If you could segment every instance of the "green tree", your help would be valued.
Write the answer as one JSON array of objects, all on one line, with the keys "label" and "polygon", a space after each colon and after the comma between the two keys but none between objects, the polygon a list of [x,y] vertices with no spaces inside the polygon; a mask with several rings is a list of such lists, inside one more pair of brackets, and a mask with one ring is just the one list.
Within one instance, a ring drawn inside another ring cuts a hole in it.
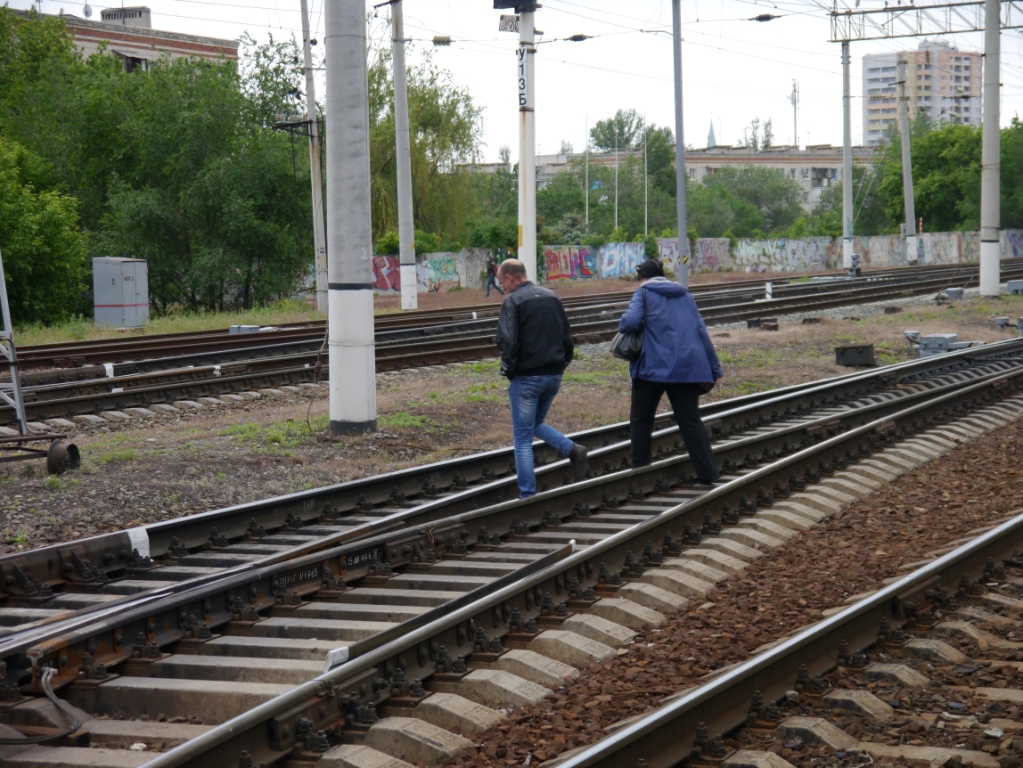
[{"label": "green tree", "polygon": [[46,163],[21,146],[0,136],[0,254],[3,258],[13,322],[17,325],[59,322],[81,309],[82,267],[86,252],[85,238],[79,230],[75,199],[45,187],[52,173]]},{"label": "green tree", "polygon": [[738,199],[756,208],[763,220],[763,229],[768,232],[784,232],[803,212],[802,204],[804,193],[799,184],[773,169],[748,165],[739,167],[727,167],[721,169],[705,180],[705,185],[709,187],[725,187]]},{"label": "green tree", "polygon": [[620,109],[610,118],[598,120],[590,131],[590,137],[591,145],[598,151],[611,151],[615,149],[628,149],[642,144],[642,132],[645,122],[643,117],[634,109]]}]

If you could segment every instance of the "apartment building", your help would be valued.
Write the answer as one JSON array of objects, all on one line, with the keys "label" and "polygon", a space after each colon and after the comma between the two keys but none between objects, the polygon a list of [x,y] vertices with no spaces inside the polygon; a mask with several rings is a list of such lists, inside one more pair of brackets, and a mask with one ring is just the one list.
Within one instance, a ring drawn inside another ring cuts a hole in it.
[{"label": "apartment building", "polygon": [[897,126],[899,86],[898,81],[898,61],[903,58],[907,63],[907,90],[910,119],[923,111],[934,121],[977,125],[981,123],[982,74],[983,58],[981,53],[961,51],[945,41],[923,40],[916,50],[863,55],[863,143],[867,146],[876,146],[882,142],[891,126]]},{"label": "apartment building", "polygon": [[[175,33],[152,29],[152,11],[146,6],[131,7],[102,9],[99,22],[63,13],[60,14],[82,55],[86,57],[98,52],[104,44],[108,52],[122,59],[126,70],[130,72],[137,68],[147,69],[149,62],[167,56],[171,58],[194,57],[213,61],[238,60],[238,41]],[[10,9],[14,14],[30,19],[31,13]]]}]

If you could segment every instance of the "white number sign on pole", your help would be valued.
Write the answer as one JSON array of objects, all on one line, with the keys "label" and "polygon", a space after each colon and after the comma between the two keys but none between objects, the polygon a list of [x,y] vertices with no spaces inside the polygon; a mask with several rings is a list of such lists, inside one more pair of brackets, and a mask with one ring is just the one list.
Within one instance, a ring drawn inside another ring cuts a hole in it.
[{"label": "white number sign on pole", "polygon": [[516,15],[501,15],[499,22],[499,32],[506,32],[519,33],[519,17]]},{"label": "white number sign on pole", "polygon": [[527,52],[525,47],[520,46],[516,51],[517,63],[518,103],[519,107],[529,107],[528,98],[528,73]]}]

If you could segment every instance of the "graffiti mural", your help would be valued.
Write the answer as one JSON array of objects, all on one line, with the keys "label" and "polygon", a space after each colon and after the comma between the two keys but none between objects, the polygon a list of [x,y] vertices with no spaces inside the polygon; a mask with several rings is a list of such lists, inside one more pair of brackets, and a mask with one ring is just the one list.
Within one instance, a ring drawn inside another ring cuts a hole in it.
[{"label": "graffiti mural", "polygon": [[929,264],[955,264],[961,262],[962,244],[961,233],[952,232],[950,233],[924,233],[920,238],[923,242],[923,255],[920,263]]},{"label": "graffiti mural", "polygon": [[1004,229],[1001,234],[1001,258],[1005,259],[1010,258],[1020,258],[1023,254],[1023,230],[1017,229]]},{"label": "graffiti mural", "polygon": [[612,279],[633,276],[639,264],[646,259],[644,243],[607,243],[599,249],[597,260],[599,277],[606,279]]},{"label": "graffiti mural", "polygon": [[570,279],[591,279],[597,275],[596,259],[593,253],[593,249],[588,246],[544,246],[543,250],[547,281]]},{"label": "graffiti mural", "polygon": [[960,258],[961,262],[979,262],[980,258],[980,239],[979,232],[976,231],[972,232],[961,232],[961,241]]},{"label": "graffiti mural", "polygon": [[374,288],[379,292],[400,292],[400,262],[398,256],[386,255],[376,255],[372,259]]},{"label": "graffiti mural", "polygon": [[438,292],[450,290],[461,285],[458,272],[458,254],[452,253],[430,253],[418,258],[416,267],[418,287],[419,292]]},{"label": "graffiti mural", "polygon": [[[900,235],[878,235],[880,236],[858,237],[854,239],[854,251],[861,256],[861,266],[866,267],[888,267],[903,266],[907,264],[905,244],[904,238]],[[835,239],[839,247],[836,261],[832,262],[836,268],[841,267],[841,239]]]},{"label": "graffiti mural", "polygon": [[789,239],[785,240],[784,265],[780,271],[795,271],[799,272],[818,271],[830,269],[827,248],[831,241],[831,237],[812,237],[801,239]]}]

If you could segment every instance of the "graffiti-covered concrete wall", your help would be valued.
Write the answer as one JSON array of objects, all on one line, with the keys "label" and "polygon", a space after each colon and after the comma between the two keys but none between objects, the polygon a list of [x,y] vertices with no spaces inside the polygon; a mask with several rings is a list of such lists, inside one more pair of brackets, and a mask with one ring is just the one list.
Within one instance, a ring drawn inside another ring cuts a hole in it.
[{"label": "graffiti-covered concrete wall", "polygon": [[[879,236],[860,237],[854,238],[854,251],[861,257],[861,266],[878,268],[885,267],[906,266],[907,262],[904,238],[900,235],[883,235]],[[837,247],[835,258],[832,263],[837,267],[841,265],[842,256],[841,251],[842,244],[841,239],[835,239],[834,243]]]},{"label": "graffiti-covered concrete wall", "polygon": [[419,292],[437,292],[446,291],[461,285],[458,267],[459,253],[429,253],[418,259],[416,267]]},{"label": "graffiti-covered concrete wall", "polygon": [[547,281],[590,279],[596,277],[598,273],[596,252],[589,246],[544,246],[543,251]]},{"label": "graffiti-covered concrete wall", "polygon": [[1018,258],[1023,257],[1023,230],[1015,229],[1006,229],[1001,231],[1001,258]]},{"label": "graffiti-covered concrete wall", "polygon": [[608,243],[600,247],[597,259],[599,276],[604,279],[610,279],[634,276],[636,269],[640,263],[646,259],[644,243]]},{"label": "graffiti-covered concrete wall", "polygon": [[384,255],[374,255],[373,260],[373,277],[375,290],[379,293],[400,293],[400,265],[398,256]]},{"label": "graffiti-covered concrete wall", "polygon": [[786,238],[753,240],[743,239],[738,241],[732,255],[735,269],[747,272],[789,272],[822,271],[833,267],[834,251],[831,247],[832,239],[827,237],[816,237],[801,239],[790,239]]}]

